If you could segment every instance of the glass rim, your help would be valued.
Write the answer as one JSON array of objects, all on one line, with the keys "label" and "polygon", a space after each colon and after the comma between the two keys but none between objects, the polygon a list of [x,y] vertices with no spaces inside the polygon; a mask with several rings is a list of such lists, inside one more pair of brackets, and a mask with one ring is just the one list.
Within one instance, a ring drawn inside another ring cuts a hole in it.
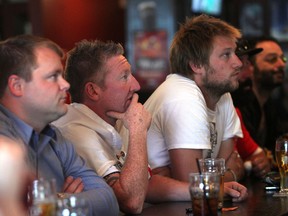
[{"label": "glass rim", "polygon": [[196,172],[191,172],[190,174],[189,172],[189,177],[192,176],[219,176],[220,174],[221,173],[213,172],[200,172],[202,173]]},{"label": "glass rim", "polygon": [[199,162],[213,161],[221,161],[225,162],[225,159],[223,158],[203,158],[199,159]]}]

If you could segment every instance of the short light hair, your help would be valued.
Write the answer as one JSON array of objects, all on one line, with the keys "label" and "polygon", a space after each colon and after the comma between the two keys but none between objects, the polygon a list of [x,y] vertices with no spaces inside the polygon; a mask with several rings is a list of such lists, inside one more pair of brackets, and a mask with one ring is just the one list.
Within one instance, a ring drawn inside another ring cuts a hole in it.
[{"label": "short light hair", "polygon": [[124,50],[121,44],[110,41],[106,42],[95,40],[94,41],[82,40],[70,51],[69,51],[66,63],[65,76],[66,80],[70,83],[70,87],[69,92],[70,93],[72,102],[83,103],[83,95],[85,86],[87,82],[92,81],[101,87],[105,88],[105,78],[107,69],[105,68],[107,60],[112,57],[124,54]]},{"label": "short light hair", "polygon": [[193,72],[189,64],[190,62],[197,66],[209,66],[209,58],[211,54],[213,47],[214,38],[217,36],[223,36],[228,38],[235,39],[235,43],[241,36],[241,32],[236,28],[224,21],[204,14],[199,16],[193,17],[189,19],[187,18],[185,23],[181,25],[179,31],[175,35],[172,42],[170,49],[170,59],[171,73],[175,73],[180,74],[186,77],[190,77],[193,76]]}]

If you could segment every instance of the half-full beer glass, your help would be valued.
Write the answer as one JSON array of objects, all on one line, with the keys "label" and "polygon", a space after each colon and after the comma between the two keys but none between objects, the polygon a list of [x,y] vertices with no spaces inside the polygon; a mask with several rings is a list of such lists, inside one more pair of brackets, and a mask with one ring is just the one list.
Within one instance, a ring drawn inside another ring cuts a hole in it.
[{"label": "half-full beer glass", "polygon": [[40,179],[38,180],[34,180],[31,186],[31,190],[29,191],[29,195],[32,202],[32,205],[29,210],[29,215],[32,216],[55,216],[56,212],[56,207],[55,203],[56,199],[55,194],[56,196],[54,185],[55,184],[54,180],[49,181],[44,179]]},{"label": "half-full beer glass", "polygon": [[288,133],[283,135],[276,140],[275,151],[277,164],[279,169],[281,179],[280,182],[280,191],[279,193],[288,195]]},{"label": "half-full beer glass", "polygon": [[220,175],[217,173],[210,173],[206,172],[201,174],[197,173],[190,173],[189,177],[190,179],[190,191],[192,203],[192,206],[193,216],[217,216],[219,192],[220,182]]},{"label": "half-full beer glass", "polygon": [[222,210],[223,205],[224,191],[224,183],[225,165],[225,159],[221,158],[208,158],[204,159],[200,159],[199,162],[201,172],[206,172],[215,173],[219,174],[220,178],[220,186],[218,204],[218,210]]}]

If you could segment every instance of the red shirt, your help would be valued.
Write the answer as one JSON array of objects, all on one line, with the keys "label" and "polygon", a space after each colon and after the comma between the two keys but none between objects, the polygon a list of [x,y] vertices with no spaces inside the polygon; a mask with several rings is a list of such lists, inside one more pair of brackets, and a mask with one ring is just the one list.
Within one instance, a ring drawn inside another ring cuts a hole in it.
[{"label": "red shirt", "polygon": [[239,117],[241,123],[241,127],[243,134],[243,138],[238,138],[236,142],[236,148],[239,154],[244,161],[252,154],[253,154],[255,150],[259,147],[257,143],[255,142],[246,128],[243,121],[241,112],[240,111],[237,107],[236,110],[236,111]]}]

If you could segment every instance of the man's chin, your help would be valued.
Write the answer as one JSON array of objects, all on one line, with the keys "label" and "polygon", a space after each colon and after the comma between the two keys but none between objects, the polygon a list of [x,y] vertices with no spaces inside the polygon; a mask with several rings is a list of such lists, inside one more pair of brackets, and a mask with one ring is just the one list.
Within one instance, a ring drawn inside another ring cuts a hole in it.
[{"label": "man's chin", "polygon": [[230,89],[229,88],[228,92],[232,92],[238,89],[239,87],[239,83],[240,82],[236,81],[232,83],[231,82]]},{"label": "man's chin", "polygon": [[62,106],[64,107],[60,107],[62,108],[58,110],[56,115],[55,116],[56,119],[54,120],[56,120],[63,116],[67,113],[68,109],[67,106]]}]

